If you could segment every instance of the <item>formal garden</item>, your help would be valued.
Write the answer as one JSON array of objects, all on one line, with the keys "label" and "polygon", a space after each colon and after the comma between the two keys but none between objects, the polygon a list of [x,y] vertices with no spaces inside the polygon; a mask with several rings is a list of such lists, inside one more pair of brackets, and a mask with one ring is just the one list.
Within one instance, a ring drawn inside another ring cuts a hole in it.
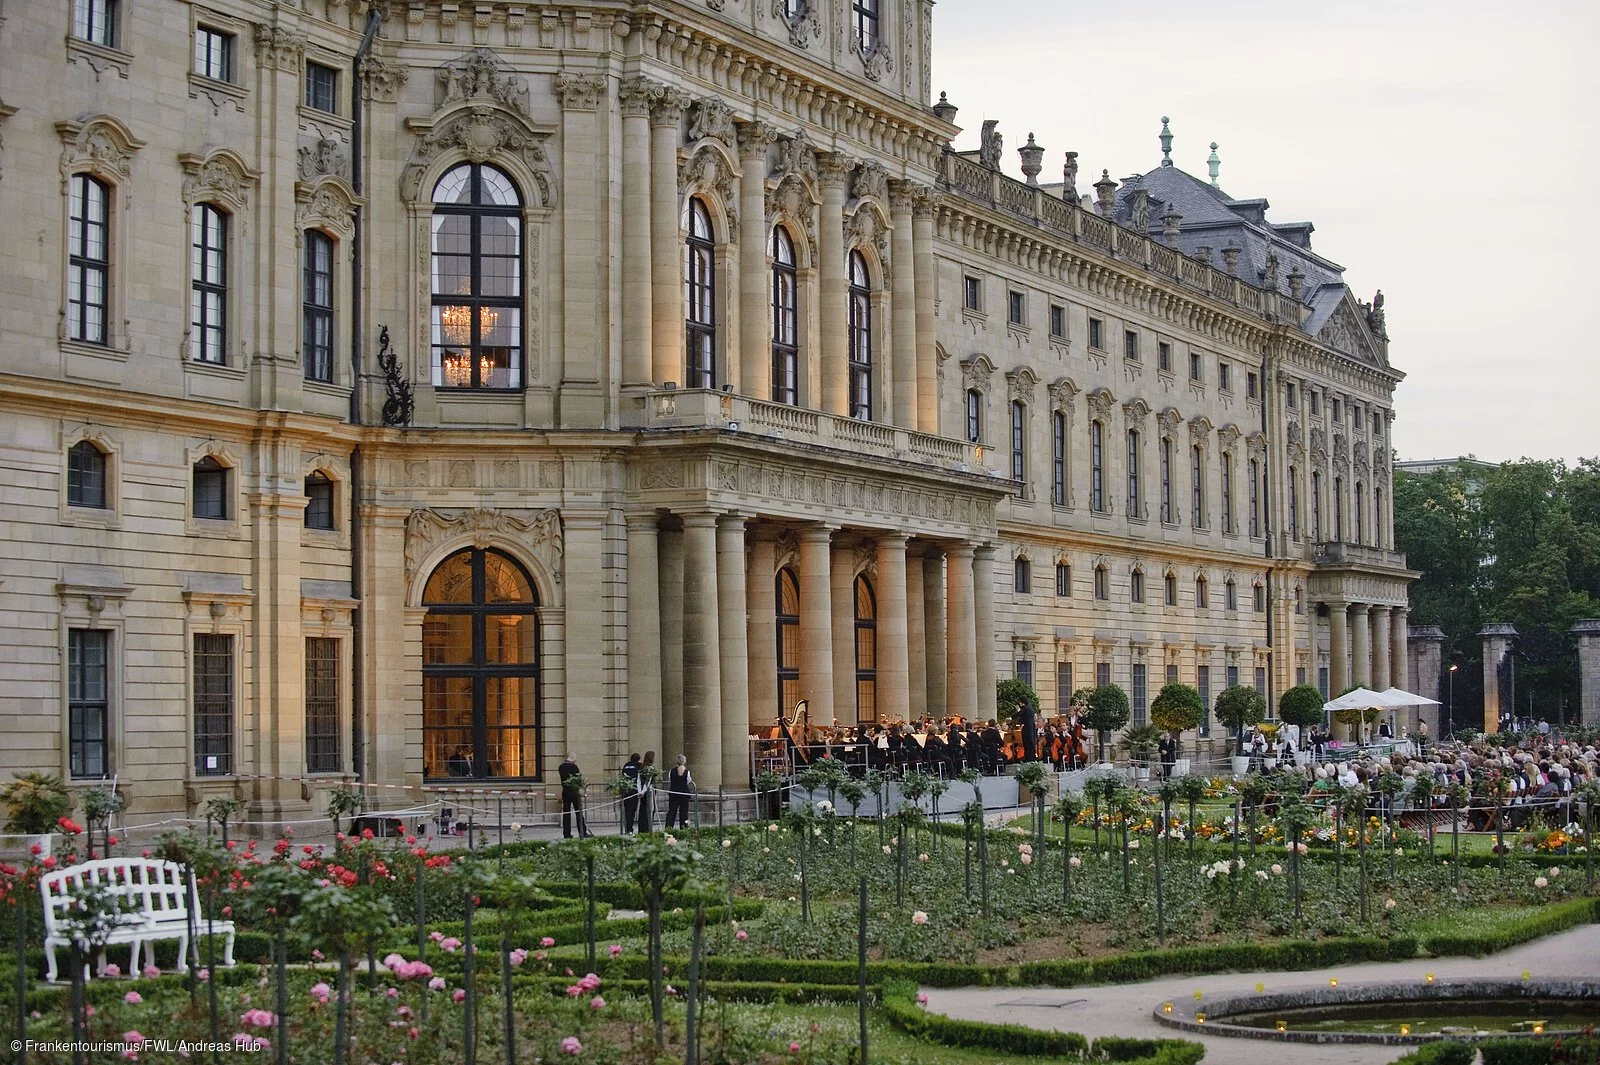
[{"label": "formal garden", "polygon": [[[339,833],[331,843],[231,839],[232,802],[215,805],[209,834],[171,833],[135,849],[109,833],[105,799],[91,798],[83,825],[50,807],[69,852],[0,867],[7,953],[2,961],[17,1040],[170,1041],[81,1060],[221,1060],[214,1044],[242,1046],[282,1062],[504,1063],[560,1060],[726,1062],[995,1061],[1037,1057],[1172,1063],[1199,1061],[1205,1048],[1188,1040],[1104,1039],[948,1019],[924,1009],[918,988],[1003,985],[1068,987],[1143,980],[1164,974],[1323,967],[1363,961],[1487,953],[1600,917],[1585,805],[1568,803],[1559,826],[1498,835],[1418,834],[1395,817],[1396,780],[1306,797],[1291,777],[1181,778],[1137,790],[1116,773],[1091,776],[1081,792],[1053,794],[1054,776],[1037,762],[1014,769],[1031,812],[1005,825],[988,824],[977,802],[932,820],[946,781],[912,772],[896,782],[886,816],[854,816],[887,778],[857,778],[825,760],[801,775],[804,800],[773,805],[782,816],[751,824],[705,824],[675,833],[559,842],[523,841],[447,851],[420,839]],[[118,884],[80,885],[58,918],[64,985],[44,983],[39,880],[85,857],[169,860],[195,877],[200,912],[190,913],[199,964],[177,973],[177,941],[163,940],[138,960],[116,934],[130,907]],[[224,937],[206,933],[214,921],[232,921],[236,966],[224,966]],[[1496,784],[1486,778],[1477,792],[1444,796],[1460,804],[1497,802]],[[103,954],[107,964],[85,981],[72,959]],[[69,1063],[72,1053],[33,1050],[24,1060]]]}]

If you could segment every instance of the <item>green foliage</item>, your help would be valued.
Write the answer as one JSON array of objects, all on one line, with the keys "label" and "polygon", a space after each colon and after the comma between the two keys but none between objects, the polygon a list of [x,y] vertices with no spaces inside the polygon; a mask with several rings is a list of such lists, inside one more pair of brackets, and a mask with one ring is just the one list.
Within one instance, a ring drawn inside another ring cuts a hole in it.
[{"label": "green foliage", "polygon": [[1236,731],[1242,747],[1242,730],[1261,721],[1266,709],[1265,697],[1252,686],[1235,685],[1224,690],[1217,698],[1214,709],[1217,720],[1223,725]]},{"label": "green foliage", "polygon": [[0,801],[4,801],[8,808],[7,832],[26,834],[40,834],[54,831],[59,819],[66,816],[72,809],[72,800],[58,775],[40,772],[20,773],[0,791]]},{"label": "green foliage", "polygon": [[386,927],[394,922],[395,914],[389,903],[368,889],[346,889],[336,884],[331,883],[308,890],[301,898],[298,911],[290,921],[291,927],[308,938],[314,945],[329,948],[336,953],[353,948],[372,930]]},{"label": "green foliage", "polygon": [[1002,722],[1009,722],[1015,719],[1017,715],[1018,704],[1026,700],[1036,713],[1040,705],[1038,695],[1032,686],[1019,678],[1013,677],[996,680],[996,719]]},{"label": "green foliage", "polygon": [[1087,698],[1086,724],[1098,732],[1111,732],[1123,727],[1128,723],[1130,716],[1130,703],[1126,692],[1118,685],[1109,683],[1095,687]]},{"label": "green foliage", "polygon": [[1391,1065],[1472,1065],[1477,1056],[1477,1050],[1474,1044],[1441,1041],[1421,1045],[1415,1050],[1394,1061]]},{"label": "green foliage", "polygon": [[1600,898],[1583,898],[1543,907],[1523,918],[1513,921],[1497,921],[1494,927],[1486,929],[1475,928],[1456,921],[1451,931],[1426,936],[1422,945],[1428,952],[1440,956],[1459,955],[1482,956],[1583,924],[1600,921]]},{"label": "green foliage", "polygon": [[1049,769],[1044,763],[1035,761],[1021,764],[1016,769],[1013,774],[1018,783],[1036,795],[1047,789],[1047,783],[1051,775]]},{"label": "green foliage", "polygon": [[1197,689],[1192,686],[1176,682],[1163,685],[1150,707],[1150,721],[1161,729],[1179,732],[1197,728],[1204,711],[1204,703]]},{"label": "green foliage", "polygon": [[1153,724],[1128,727],[1122,734],[1122,739],[1134,759],[1146,761],[1154,759],[1158,752],[1163,730],[1160,726]]},{"label": "green foliage", "polygon": [[328,795],[326,813],[332,822],[336,833],[340,831],[343,817],[359,814],[365,807],[365,798],[363,790],[345,785],[339,785],[331,790]]},{"label": "green foliage", "polygon": [[1279,704],[1279,716],[1285,723],[1303,727],[1318,724],[1323,720],[1324,700],[1319,690],[1308,684],[1301,684],[1290,688],[1282,694]]},{"label": "green foliage", "polygon": [[908,981],[885,981],[882,994],[882,1008],[892,1024],[909,1033],[944,1045],[974,1047],[1011,1054],[1082,1058],[1089,1053],[1089,1040],[1077,1033],[1040,1030],[1019,1025],[960,1020],[923,1009],[915,1003],[916,987]]},{"label": "green foliage", "polygon": [[1600,1062],[1600,1039],[1589,1038],[1563,1039],[1554,1038],[1535,1040],[1511,1039],[1488,1041],[1477,1045],[1485,1065],[1595,1065]]},{"label": "green foliage", "polygon": [[85,789],[81,795],[85,819],[92,824],[104,824],[112,817],[123,810],[126,804],[125,794],[110,788],[97,788]]}]

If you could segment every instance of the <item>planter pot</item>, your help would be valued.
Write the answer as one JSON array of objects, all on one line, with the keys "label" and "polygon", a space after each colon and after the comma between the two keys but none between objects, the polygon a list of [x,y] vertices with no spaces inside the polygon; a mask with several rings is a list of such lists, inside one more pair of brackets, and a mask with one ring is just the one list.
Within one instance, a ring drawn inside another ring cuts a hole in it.
[{"label": "planter pot", "polygon": [[1149,779],[1150,775],[1150,769],[1146,766],[1134,766],[1134,779],[1137,781],[1145,781]]},{"label": "planter pot", "polygon": [[1242,777],[1248,774],[1250,759],[1249,755],[1233,755],[1231,758],[1231,764],[1232,772],[1235,777]]},{"label": "planter pot", "polygon": [[[56,834],[47,833],[35,835],[0,835],[0,860],[27,862],[35,857],[42,858],[50,856],[55,852]],[[34,845],[41,847],[40,853],[36,856],[31,852]]]}]

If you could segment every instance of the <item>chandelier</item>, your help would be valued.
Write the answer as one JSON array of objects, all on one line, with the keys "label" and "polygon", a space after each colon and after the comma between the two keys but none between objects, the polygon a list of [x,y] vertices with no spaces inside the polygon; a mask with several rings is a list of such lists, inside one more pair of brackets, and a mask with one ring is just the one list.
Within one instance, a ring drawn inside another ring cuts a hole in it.
[{"label": "chandelier", "polygon": [[[469,349],[460,351],[448,351],[442,356],[441,367],[445,385],[456,388],[472,387],[472,356],[471,352],[473,307],[463,305],[447,305],[439,309],[441,331],[446,344],[451,347]],[[478,311],[482,337],[492,333],[498,324],[498,312],[491,308],[482,308]],[[494,367],[490,356],[482,353],[478,358],[479,386],[486,386]]]},{"label": "chandelier", "polygon": [[[472,362],[470,352],[447,352],[442,358],[442,373],[445,385],[455,388],[472,387]],[[478,363],[480,387],[486,387],[489,383],[490,377],[495,367],[490,355],[479,355]]]}]

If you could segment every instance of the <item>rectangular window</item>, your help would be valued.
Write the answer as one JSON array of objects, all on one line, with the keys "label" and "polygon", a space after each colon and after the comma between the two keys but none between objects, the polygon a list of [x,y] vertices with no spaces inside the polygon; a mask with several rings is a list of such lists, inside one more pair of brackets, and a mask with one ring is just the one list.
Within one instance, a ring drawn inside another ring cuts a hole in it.
[{"label": "rectangular window", "polygon": [[1265,586],[1260,583],[1253,585],[1253,610],[1259,613],[1265,611],[1266,605],[1266,597]]},{"label": "rectangular window", "polygon": [[1158,342],[1158,370],[1165,372],[1172,372],[1171,357],[1171,347],[1170,343],[1164,342]]},{"label": "rectangular window", "polygon": [[1145,600],[1144,574],[1142,570],[1135,569],[1131,574],[1130,583],[1130,601],[1141,605]]},{"label": "rectangular window", "polygon": [[1191,448],[1191,493],[1192,527],[1196,529],[1205,529],[1207,522],[1204,485],[1204,455],[1200,446],[1196,445]]},{"label": "rectangular window", "polygon": [[1191,353],[1189,360],[1189,378],[1192,382],[1203,383],[1203,365],[1201,353]]},{"label": "rectangular window", "polygon": [[1030,660],[1023,660],[1015,661],[1015,677],[1033,688],[1034,678],[1034,663]]},{"label": "rectangular window", "polygon": [[90,441],[80,441],[67,451],[67,502],[69,506],[96,509],[107,509],[106,481],[106,456]]},{"label": "rectangular window", "polygon": [[[1026,407],[1021,401],[1014,401],[1011,406],[1011,479],[1021,482],[1026,481]],[[1026,495],[1026,487],[1019,488],[1019,494]]]},{"label": "rectangular window", "polygon": [[1061,597],[1071,597],[1071,567],[1065,563],[1058,563],[1055,568],[1055,580],[1056,596]]},{"label": "rectangular window", "polygon": [[1320,415],[1321,411],[1321,393],[1314,390],[1308,393],[1309,397],[1310,411],[1313,416]]},{"label": "rectangular window", "polygon": [[312,61],[307,61],[305,67],[305,107],[333,114],[338,114],[337,96],[338,84],[338,70]]},{"label": "rectangular window", "polygon": [[1096,350],[1104,350],[1103,335],[1103,323],[1101,319],[1090,317],[1088,321],[1089,331],[1089,348]]},{"label": "rectangular window", "polygon": [[1100,662],[1095,664],[1095,677],[1097,686],[1102,686],[1111,683],[1111,665],[1107,662]]},{"label": "rectangular window", "polygon": [[306,638],[305,643],[305,661],[306,763],[308,773],[340,772],[340,640],[331,638]]},{"label": "rectangular window", "polygon": [[1290,410],[1298,409],[1298,390],[1296,384],[1290,383],[1286,385],[1286,405]]},{"label": "rectangular window", "polygon": [[1052,470],[1051,491],[1052,505],[1059,506],[1066,506],[1066,417],[1061,411],[1052,412]]},{"label": "rectangular window", "polygon": [[1162,522],[1169,523],[1174,521],[1171,476],[1173,442],[1169,437],[1163,437],[1161,441],[1160,456],[1160,514]]},{"label": "rectangular window", "polygon": [[1218,366],[1218,387],[1220,391],[1231,392],[1231,366],[1227,362],[1219,361]]},{"label": "rectangular window", "polygon": [[302,338],[304,371],[306,380],[332,382],[333,314],[333,240],[319,230],[307,230],[304,236],[303,291],[303,333]]},{"label": "rectangular window", "polygon": [[1259,385],[1257,372],[1251,371],[1247,373],[1247,383],[1246,394],[1248,399],[1254,399],[1258,398]]},{"label": "rectangular window", "polygon": [[1032,586],[1031,573],[1031,562],[1025,558],[1017,558],[1014,563],[1014,592],[1018,594],[1030,594]]},{"label": "rectangular window", "polygon": [[1237,586],[1232,580],[1225,582],[1225,610],[1229,612],[1234,612],[1238,610],[1237,593]]},{"label": "rectangular window", "polygon": [[1105,512],[1104,487],[1104,455],[1103,451],[1104,439],[1103,424],[1099,421],[1093,421],[1090,426],[1091,446],[1091,482],[1090,489],[1092,510],[1101,513]]},{"label": "rectangular window", "polygon": [[1332,400],[1332,420],[1336,423],[1342,423],[1342,401],[1337,397]]},{"label": "rectangular window", "polygon": [[1146,725],[1148,712],[1147,667],[1141,663],[1134,663],[1132,667],[1131,722],[1134,726]]},{"label": "rectangular window", "polygon": [[117,30],[117,0],[73,0],[73,35],[79,39],[110,48],[118,47]]},{"label": "rectangular window", "polygon": [[194,771],[196,776],[232,775],[233,771],[234,709],[234,655],[233,636],[229,634],[196,634],[193,639],[193,731]]},{"label": "rectangular window", "polygon": [[1127,330],[1124,337],[1124,351],[1125,359],[1132,361],[1139,361],[1139,336],[1136,331]]},{"label": "rectangular window", "polygon": [[1225,453],[1222,458],[1222,462],[1220,470],[1221,482],[1223,531],[1228,534],[1236,532],[1234,520],[1232,484],[1232,453]]},{"label": "rectangular window", "polygon": [[1054,339],[1066,339],[1065,307],[1053,303],[1049,308],[1050,326],[1050,336]]},{"label": "rectangular window", "polygon": [[1350,408],[1352,429],[1358,432],[1364,429],[1362,409],[1358,404],[1352,404]]},{"label": "rectangular window", "polygon": [[1073,668],[1071,662],[1062,661],[1057,664],[1056,674],[1057,690],[1057,708],[1059,713],[1065,714],[1071,708],[1071,698],[1073,691]]},{"label": "rectangular window", "polygon": [[1107,569],[1102,565],[1096,567],[1094,573],[1094,593],[1097,600],[1109,600],[1109,577]]},{"label": "rectangular window", "polygon": [[1296,668],[1296,686],[1303,685],[1306,683],[1306,668],[1302,666]]},{"label": "rectangular window", "polygon": [[226,361],[226,329],[228,216],[215,206],[203,203],[194,206],[191,213],[191,298],[190,355],[195,361],[222,364]]},{"label": "rectangular window", "polygon": [[233,81],[233,54],[234,36],[202,25],[195,30],[194,47],[194,73],[217,81],[228,82]]},{"label": "rectangular window", "polygon": [[1176,606],[1178,602],[1177,581],[1175,574],[1169,572],[1164,575],[1163,582],[1164,590],[1163,595],[1165,606]]},{"label": "rectangular window", "polygon": [[1210,735],[1211,715],[1211,670],[1209,665],[1202,664],[1197,667],[1196,685],[1203,706],[1199,730],[1201,737]]},{"label": "rectangular window", "polygon": [[71,629],[68,633],[68,698],[70,775],[74,778],[102,778],[110,775],[109,753],[109,699],[108,694],[109,632],[101,630]]},{"label": "rectangular window", "polygon": [[982,439],[982,409],[983,397],[981,392],[975,388],[967,390],[966,397],[967,440],[972,443],[980,443]]},{"label": "rectangular window", "polygon": [[1025,325],[1025,294],[1014,290],[1008,293],[1008,320],[1011,325]]},{"label": "rectangular window", "polygon": [[194,517],[215,520],[228,520],[230,515],[229,498],[229,469],[208,455],[193,467],[192,504]]},{"label": "rectangular window", "polygon": [[1166,666],[1164,683],[1171,684],[1179,683],[1179,666],[1175,663],[1171,663]]},{"label": "rectangular window", "polygon": [[71,177],[69,201],[69,240],[67,334],[68,339],[102,345],[107,343],[107,309],[109,282],[108,208],[110,191],[106,185],[85,173]]},{"label": "rectangular window", "polygon": [[970,275],[963,278],[964,307],[969,310],[982,312],[982,284],[981,279]]},{"label": "rectangular window", "polygon": [[1228,665],[1226,668],[1226,687],[1236,687],[1239,683],[1239,667],[1236,665]]},{"label": "rectangular window", "polygon": [[1318,688],[1325,700],[1330,699],[1330,667],[1326,666],[1319,666],[1317,671],[1318,675]]},{"label": "rectangular window", "polygon": [[[1254,671],[1254,686],[1256,690],[1264,695],[1266,690],[1266,669],[1263,667],[1256,667]],[[1269,717],[1271,707],[1269,705]]]}]

